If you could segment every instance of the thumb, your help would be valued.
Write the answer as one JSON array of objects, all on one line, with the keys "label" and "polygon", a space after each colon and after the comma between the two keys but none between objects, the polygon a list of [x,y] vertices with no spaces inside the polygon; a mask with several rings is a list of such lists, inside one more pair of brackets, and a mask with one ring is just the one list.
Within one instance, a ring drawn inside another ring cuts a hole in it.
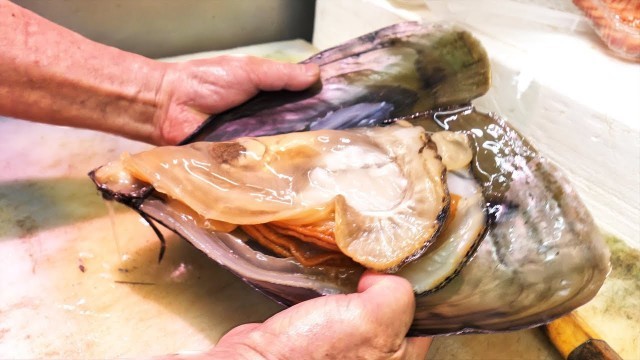
[{"label": "thumb", "polygon": [[415,299],[412,287],[406,279],[398,276],[378,273],[370,271],[366,271],[361,278],[358,287],[359,296],[362,304],[368,308],[368,312],[374,316],[379,324],[385,324],[394,323],[396,329],[404,329],[405,334],[413,320],[415,308]]},{"label": "thumb", "polygon": [[225,358],[241,349],[251,349],[266,357],[277,358],[344,358],[387,359],[424,359],[427,352],[429,339],[418,339],[405,337],[413,318],[415,302],[411,285],[404,279],[397,276],[365,272],[359,284],[359,293],[344,295],[331,295],[310,300],[294,306],[275,315],[262,324],[250,324],[232,331],[223,337],[210,355],[216,354]]},{"label": "thumb", "polygon": [[249,66],[247,67],[248,75],[256,88],[260,90],[267,91],[287,90],[296,91],[305,89],[318,81],[320,72],[319,67],[315,64],[296,64],[280,62],[254,57],[248,57]]},{"label": "thumb", "polygon": [[427,358],[428,351],[432,342],[432,338],[428,337],[412,337],[405,340],[406,342],[403,350],[403,354],[404,358],[408,360],[410,359],[423,360]]},{"label": "thumb", "polygon": [[[363,302],[369,306],[379,309],[375,312],[381,316],[380,322],[389,324],[398,323],[400,331],[405,331],[401,334],[406,334],[413,320],[415,305],[415,298],[411,284],[405,279],[398,276],[377,273],[370,271],[366,271],[361,278],[358,287],[359,296],[367,297]],[[429,349],[432,339],[427,337],[416,337],[414,338],[404,338],[397,353],[399,359],[425,359]],[[406,310],[411,308],[411,312]]]}]

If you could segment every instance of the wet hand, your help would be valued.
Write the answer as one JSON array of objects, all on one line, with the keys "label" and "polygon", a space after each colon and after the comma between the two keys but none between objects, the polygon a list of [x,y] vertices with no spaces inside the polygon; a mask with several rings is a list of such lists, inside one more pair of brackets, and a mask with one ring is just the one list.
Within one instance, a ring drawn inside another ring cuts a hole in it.
[{"label": "wet hand", "polygon": [[358,293],[346,295],[333,295],[310,300],[278,313],[263,323],[243,325],[235,328],[225,335],[208,354],[191,357],[191,359],[201,358],[218,359],[425,359],[431,340],[430,338],[409,338],[405,337],[414,315],[415,304],[414,297],[410,284],[401,277],[371,273],[365,273],[359,283]]},{"label": "wet hand", "polygon": [[261,91],[291,90],[296,91],[305,89],[319,79],[319,68],[312,64],[305,65],[284,63],[248,56],[220,56],[215,58],[168,64],[156,95],[157,109],[154,119],[156,133],[153,138],[155,143],[162,145],[178,143],[192,132],[211,114],[217,114],[246,101]]}]

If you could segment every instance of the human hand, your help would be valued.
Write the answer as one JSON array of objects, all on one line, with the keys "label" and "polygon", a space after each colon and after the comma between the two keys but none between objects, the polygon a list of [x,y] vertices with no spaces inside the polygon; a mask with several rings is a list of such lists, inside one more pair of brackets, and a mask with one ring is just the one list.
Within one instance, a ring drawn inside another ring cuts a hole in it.
[{"label": "human hand", "polygon": [[284,63],[248,56],[219,56],[215,58],[168,64],[157,94],[157,108],[154,120],[156,131],[154,142],[160,145],[175,144],[181,141],[200,125],[209,115],[216,114],[245,102],[260,91],[290,90],[294,91],[306,89],[319,79],[319,69],[317,65],[311,64],[304,65]]},{"label": "human hand", "polygon": [[407,281],[400,277],[366,272],[361,278],[357,293],[345,295],[334,295],[313,299],[294,306],[275,315],[263,323],[241,325],[233,329],[223,337],[213,349],[206,354],[182,358],[187,359],[205,358],[212,359],[425,359],[431,340],[430,338],[406,338],[405,336],[413,318],[415,307],[415,301],[411,286]]},{"label": "human hand", "polygon": [[181,63],[161,62],[92,41],[83,37],[9,1],[0,0],[0,70],[0,115],[51,124],[97,130],[159,145],[176,144],[188,135],[210,115],[219,113],[244,102],[261,90],[302,90],[319,79],[319,68],[315,65],[297,65],[244,56],[224,56]]}]

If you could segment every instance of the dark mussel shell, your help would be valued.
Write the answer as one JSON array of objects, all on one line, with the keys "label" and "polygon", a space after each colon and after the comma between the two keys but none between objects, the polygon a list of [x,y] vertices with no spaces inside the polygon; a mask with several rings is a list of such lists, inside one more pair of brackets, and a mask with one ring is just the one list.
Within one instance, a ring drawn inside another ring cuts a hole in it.
[{"label": "dark mussel shell", "polygon": [[363,36],[315,55],[303,63],[317,63],[321,68],[321,82],[307,91],[263,93],[246,103],[223,114],[214,116],[184,142],[225,140],[245,136],[259,136],[318,129],[340,129],[376,125],[388,120],[444,107],[465,104],[487,92],[490,85],[490,70],[487,55],[480,43],[467,32],[438,25],[422,25],[418,23],[402,23]]},{"label": "dark mussel shell", "polygon": [[[585,303],[597,293],[608,272],[609,253],[592,219],[566,179],[519,134],[501,118],[476,112],[469,102],[488,91],[490,80],[489,61],[480,43],[464,30],[443,25],[427,25],[411,22],[385,28],[325,51],[307,60],[321,66],[322,82],[307,91],[263,93],[241,106],[211,118],[184,142],[225,140],[243,136],[257,136],[318,129],[384,125],[402,119],[421,125],[429,131],[453,130],[468,133],[476,150],[471,170],[482,188],[490,221],[486,236],[467,257],[456,276],[449,278],[435,291],[417,295],[416,315],[410,333],[416,335],[503,331],[539,325],[564,314]],[[95,180],[104,197],[120,201],[178,233],[213,259],[265,294],[285,305],[291,305],[317,296],[354,291],[361,270],[303,267],[292,260],[271,257],[254,250],[236,234],[213,233],[195,226],[148,188],[132,193],[118,193]]]},{"label": "dark mussel shell", "polygon": [[437,112],[431,116],[415,116],[412,121],[430,131],[450,130],[469,132],[476,152],[472,167],[475,178],[481,183],[490,220],[489,230],[472,258],[448,284],[435,293],[419,297],[412,332],[422,335],[430,334],[503,331],[530,327],[543,324],[567,313],[587,302],[597,294],[609,271],[609,249],[587,209],[560,170],[537,152],[535,148],[496,114],[483,114],[470,107],[455,111]]}]

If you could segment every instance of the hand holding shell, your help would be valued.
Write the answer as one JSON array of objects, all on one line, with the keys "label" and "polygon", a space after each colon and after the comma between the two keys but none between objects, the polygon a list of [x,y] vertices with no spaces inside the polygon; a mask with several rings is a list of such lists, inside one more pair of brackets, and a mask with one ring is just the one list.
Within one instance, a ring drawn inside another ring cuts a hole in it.
[{"label": "hand holding shell", "polygon": [[[538,325],[569,312],[595,296],[608,271],[608,251],[588,212],[563,175],[500,117],[478,113],[468,102],[486,92],[489,86],[489,61],[480,44],[468,32],[447,26],[404,23],[379,30],[307,59],[321,66],[322,84],[301,93],[264,93],[243,105],[212,118],[184,142],[185,147],[154,150],[146,155],[134,155],[90,173],[105,197],[118,200],[177,232],[220,264],[272,298],[288,305],[321,295],[353,291],[363,265],[382,271],[394,271],[412,281],[417,295],[417,312],[410,332],[415,335],[502,331]],[[303,265],[307,258],[332,252],[334,246],[350,259],[342,263],[322,262]],[[302,235],[318,242],[328,227],[335,245],[297,245]],[[265,237],[262,245],[247,240],[243,232],[230,232],[239,224],[255,239]],[[214,187],[224,188],[211,198]]]}]

